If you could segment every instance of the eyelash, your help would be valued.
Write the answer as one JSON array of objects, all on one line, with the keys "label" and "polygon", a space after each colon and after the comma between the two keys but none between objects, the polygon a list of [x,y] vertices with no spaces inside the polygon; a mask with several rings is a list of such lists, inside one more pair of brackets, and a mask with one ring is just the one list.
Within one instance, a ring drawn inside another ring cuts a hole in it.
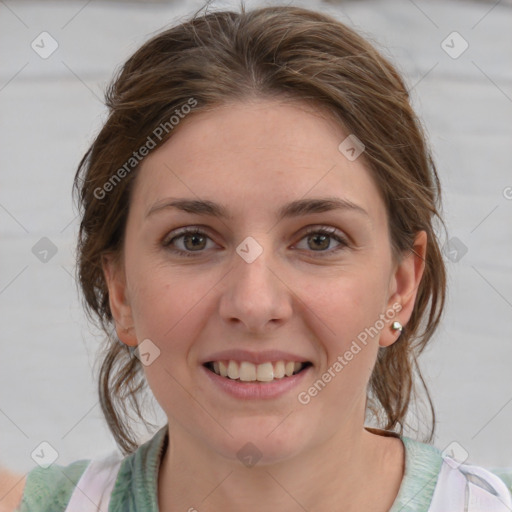
[{"label": "eyelash", "polygon": [[[310,251],[308,252],[318,253],[318,256],[323,257],[348,247],[349,245],[346,239],[336,234],[337,232],[336,228],[330,227],[315,227],[313,226],[307,230],[301,238],[300,241],[313,234],[326,235],[337,241],[340,244],[335,248],[330,250],[318,251]],[[171,247],[171,245],[174,241],[187,235],[200,235],[211,239],[206,233],[199,228],[184,228],[179,231],[170,239],[166,238],[163,242],[163,246],[168,250],[176,254],[187,257],[198,257],[204,250],[200,251],[185,251]],[[199,254],[194,254],[196,252]]]}]

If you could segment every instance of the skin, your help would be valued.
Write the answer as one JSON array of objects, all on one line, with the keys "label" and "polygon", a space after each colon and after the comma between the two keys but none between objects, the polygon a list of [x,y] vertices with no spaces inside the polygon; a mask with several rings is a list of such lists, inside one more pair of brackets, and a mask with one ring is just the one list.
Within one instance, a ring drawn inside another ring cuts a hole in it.
[{"label": "skin", "polygon": [[0,512],[9,512],[14,511],[21,501],[22,495],[26,480],[26,477],[22,475],[13,473],[7,469],[4,468],[0,468]]},{"label": "skin", "polygon": [[[169,419],[170,446],[161,463],[158,496],[162,511],[272,510],[293,511],[301,510],[388,511],[397,495],[404,471],[404,448],[400,439],[373,434],[364,429],[366,390],[379,347],[390,346],[399,336],[389,325],[395,319],[406,325],[411,313],[424,266],[426,233],[418,232],[413,251],[396,260],[391,251],[386,208],[362,155],[351,163],[337,148],[347,135],[329,116],[305,104],[257,98],[190,115],[182,121],[171,138],[143,161],[133,189],[122,256],[106,255],[104,266],[118,337],[131,347],[149,338],[161,353],[145,370],[150,388]],[[257,351],[277,349],[301,355],[313,364],[303,385],[278,398],[267,400],[241,400],[224,394],[205,377],[200,366],[206,356],[231,347]],[[362,332],[395,304],[402,310],[305,406],[296,397],[318,379]],[[351,201],[367,211],[337,210],[278,220],[276,210],[296,199],[334,197]],[[223,219],[166,208],[147,216],[149,209],[169,197],[210,200],[225,205],[232,218]],[[332,237],[327,249],[304,232],[305,226],[334,227],[349,245],[342,246]],[[200,252],[182,238],[165,247],[178,228],[200,225],[208,238],[199,240]],[[249,264],[236,253],[237,246],[249,235],[263,248],[262,254]],[[249,441],[263,454],[255,466],[247,469],[235,455]],[[174,254],[170,247],[192,252],[192,257]]]}]

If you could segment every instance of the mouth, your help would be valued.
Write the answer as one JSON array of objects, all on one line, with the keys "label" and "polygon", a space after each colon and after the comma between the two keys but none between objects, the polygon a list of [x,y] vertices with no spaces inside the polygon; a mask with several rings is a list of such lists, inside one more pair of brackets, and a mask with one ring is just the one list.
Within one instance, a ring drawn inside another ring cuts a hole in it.
[{"label": "mouth", "polygon": [[256,382],[269,383],[289,378],[302,372],[312,365],[310,361],[302,362],[279,360],[281,361],[264,362],[260,364],[254,364],[248,361],[223,360],[206,362],[203,366],[211,372],[221,377],[234,381],[252,383]]}]

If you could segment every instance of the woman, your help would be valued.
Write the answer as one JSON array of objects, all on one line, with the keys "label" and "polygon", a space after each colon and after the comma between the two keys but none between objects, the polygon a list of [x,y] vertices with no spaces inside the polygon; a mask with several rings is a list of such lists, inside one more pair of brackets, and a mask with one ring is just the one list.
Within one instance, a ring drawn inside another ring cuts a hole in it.
[{"label": "woman", "polygon": [[[101,408],[124,457],[32,470],[26,482],[19,510],[204,511],[255,509],[373,511],[510,510],[511,492],[497,475],[431,447],[435,417],[425,444],[402,435],[406,415],[414,395],[415,360],[428,343],[440,321],[445,297],[445,270],[433,224],[439,220],[440,188],[436,171],[400,75],[369,43],[333,18],[295,7],[274,7],[245,12],[216,12],[195,18],[154,37],[129,59],[108,92],[109,118],[82,161],[74,181],[82,214],[78,248],[79,277],[89,312],[99,320],[108,337],[100,378]],[[138,396],[146,380],[169,421],[148,443],[138,448],[127,417],[129,405],[142,417]],[[371,414],[383,429],[364,427]]]}]

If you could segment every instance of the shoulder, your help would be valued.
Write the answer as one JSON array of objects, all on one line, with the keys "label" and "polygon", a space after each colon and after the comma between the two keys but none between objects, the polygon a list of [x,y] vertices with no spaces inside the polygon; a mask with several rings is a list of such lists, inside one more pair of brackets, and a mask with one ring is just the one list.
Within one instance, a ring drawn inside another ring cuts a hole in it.
[{"label": "shoulder", "polygon": [[421,506],[412,510],[427,510],[431,512],[443,511],[447,509],[455,511],[469,510],[490,512],[495,511],[507,511],[512,509],[512,469],[489,469],[464,461],[457,460],[456,455],[453,451],[441,451],[434,446],[408,438],[402,437],[407,452],[405,477],[409,479],[405,487],[415,492],[416,488],[429,489],[428,495],[420,491],[423,496]]},{"label": "shoulder", "polygon": [[441,453],[435,446],[421,442],[405,436],[400,436],[405,449],[405,464],[403,478],[398,493],[391,509],[391,512],[410,512],[408,511],[422,512],[427,511],[431,501],[443,461]]},{"label": "shoulder", "polygon": [[[161,455],[166,446],[167,427],[163,427],[152,439],[124,458],[116,451],[105,457],[92,460],[80,460],[67,466],[53,465],[47,468],[36,467],[27,476],[25,481],[20,482],[20,488],[12,496],[12,505],[3,509],[0,500],[0,512],[64,512],[69,509],[83,511],[94,505],[94,510],[118,510],[123,512],[134,509],[154,512],[158,511],[156,486]],[[14,508],[21,501],[19,508]]]},{"label": "shoulder", "polygon": [[490,468],[489,471],[491,472],[502,480],[506,486],[509,492],[512,494],[512,465],[511,467],[505,468]]},{"label": "shoulder", "polygon": [[84,472],[90,461],[86,460],[80,460],[67,466],[53,465],[47,468],[38,467],[29,472],[26,478],[24,489],[22,493],[20,506],[15,512],[59,512],[64,511],[78,481]]},{"label": "shoulder", "polygon": [[20,503],[25,485],[26,476],[13,473],[0,467],[0,512],[12,512]]},{"label": "shoulder", "polygon": [[439,475],[432,502],[432,512],[442,511],[448,504],[452,510],[470,510],[476,512],[504,512],[512,509],[512,495],[510,489],[502,479],[494,473],[483,467],[459,461],[449,456],[444,456],[443,464]]}]

